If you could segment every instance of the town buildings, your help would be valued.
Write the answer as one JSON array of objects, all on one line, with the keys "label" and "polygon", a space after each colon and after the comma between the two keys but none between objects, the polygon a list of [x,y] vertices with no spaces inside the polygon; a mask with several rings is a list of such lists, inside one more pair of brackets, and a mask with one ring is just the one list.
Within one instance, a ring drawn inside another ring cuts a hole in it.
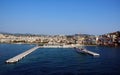
[{"label": "town buildings", "polygon": [[26,43],[24,44],[28,43],[26,44],[32,44],[47,45],[61,45],[59,46],[68,45],[93,45],[108,46],[120,46],[120,31],[118,31],[116,32],[110,33],[98,36],[90,35],[83,34],[67,35],[24,35],[8,34],[2,34],[1,32],[0,37],[0,43],[15,43],[19,44],[22,43],[20,44]]},{"label": "town buildings", "polygon": [[96,38],[97,45],[108,46],[116,46],[114,47],[119,46],[120,46],[120,31],[118,31],[116,32],[110,33],[102,35],[100,35],[100,36]]},{"label": "town buildings", "polygon": [[44,45],[42,44],[47,45],[68,45],[75,44],[86,45],[95,44],[95,36],[85,35],[43,35],[45,36],[41,35],[37,35],[33,36],[32,35],[28,36],[21,35],[17,36],[19,35],[15,36],[17,35],[5,34],[0,34],[0,43],[26,43],[33,44],[37,44]]}]

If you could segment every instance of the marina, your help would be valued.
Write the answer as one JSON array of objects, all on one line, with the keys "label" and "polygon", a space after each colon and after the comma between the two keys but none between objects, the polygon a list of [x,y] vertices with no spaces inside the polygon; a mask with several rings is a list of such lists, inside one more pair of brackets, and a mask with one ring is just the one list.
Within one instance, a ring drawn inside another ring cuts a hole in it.
[{"label": "marina", "polygon": [[[64,47],[52,46],[42,46],[44,47],[40,46],[35,46],[37,47],[34,47],[18,55],[7,60],[6,63],[15,63],[19,61],[26,56],[36,50],[41,47],[42,48],[74,48],[72,47],[66,47],[68,46]],[[100,56],[100,54],[90,51],[89,50],[80,48],[74,47],[77,51],[78,52],[92,55],[93,56]]]},{"label": "marina", "polygon": [[[113,48],[97,46],[85,46],[86,49],[97,53],[100,54],[100,57],[95,58],[91,56],[88,54],[81,54],[80,52],[76,53],[77,52],[76,49],[72,48],[42,48],[40,47],[36,50],[30,54],[28,55],[24,58],[14,64],[5,64],[5,61],[10,58],[15,56],[28,50],[36,46],[34,45],[28,45],[10,44],[0,44],[0,75],[10,75],[8,74],[17,75],[60,75],[61,72],[63,74],[61,75],[66,75],[66,72],[68,75],[72,74],[72,75],[81,74],[79,75],[83,74],[88,75],[88,71],[90,75],[91,74],[95,75],[97,74],[93,74],[93,71],[99,75],[99,73],[105,74],[109,74],[116,75],[120,74],[120,67],[118,66],[119,64],[120,66],[120,53],[120,48]],[[114,70],[112,69],[114,66]],[[104,67],[104,71],[103,69]],[[89,68],[89,72],[88,70]],[[100,65],[101,64],[103,65]],[[82,70],[83,69],[85,70]],[[69,74],[68,73],[69,71]]]},{"label": "marina", "polygon": [[7,60],[6,63],[16,63],[17,62],[26,56],[39,48],[39,46],[37,46],[35,47],[30,49],[14,57]]}]

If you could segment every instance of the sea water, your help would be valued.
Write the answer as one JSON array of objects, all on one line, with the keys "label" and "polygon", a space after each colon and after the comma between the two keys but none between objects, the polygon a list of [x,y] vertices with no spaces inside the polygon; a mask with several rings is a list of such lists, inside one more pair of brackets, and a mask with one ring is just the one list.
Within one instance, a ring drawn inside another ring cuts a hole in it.
[{"label": "sea water", "polygon": [[98,57],[94,57],[90,55],[79,53],[73,48],[40,48],[36,50],[18,62],[14,64],[6,64],[5,62],[6,60],[19,54],[35,46],[36,45],[18,44],[0,44],[0,75],[84,75],[82,74],[87,75],[89,74],[94,75],[107,75],[105,74],[112,75],[120,75],[120,48],[109,47],[93,46],[86,46],[87,49],[94,52],[98,53],[101,55]]}]

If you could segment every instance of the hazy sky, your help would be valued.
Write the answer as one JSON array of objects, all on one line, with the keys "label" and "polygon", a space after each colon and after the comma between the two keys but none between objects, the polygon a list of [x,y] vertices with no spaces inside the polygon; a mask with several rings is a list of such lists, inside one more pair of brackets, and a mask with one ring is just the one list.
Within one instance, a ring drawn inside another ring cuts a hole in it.
[{"label": "hazy sky", "polygon": [[93,34],[97,35],[120,30],[120,0],[0,0],[0,32],[20,33],[26,33],[45,34],[69,34],[80,33]]}]

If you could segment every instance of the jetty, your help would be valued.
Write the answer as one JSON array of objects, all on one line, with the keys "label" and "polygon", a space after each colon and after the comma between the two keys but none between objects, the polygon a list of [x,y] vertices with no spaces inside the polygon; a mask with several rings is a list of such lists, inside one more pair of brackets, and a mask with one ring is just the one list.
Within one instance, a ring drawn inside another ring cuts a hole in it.
[{"label": "jetty", "polygon": [[87,54],[94,56],[100,56],[100,54],[90,51],[86,49],[82,49],[82,50],[79,48],[74,48],[78,51],[76,52],[79,52]]},{"label": "jetty", "polygon": [[35,47],[30,49],[18,55],[7,60],[6,63],[16,63],[17,62],[26,56],[39,48],[41,47],[37,46]]}]

